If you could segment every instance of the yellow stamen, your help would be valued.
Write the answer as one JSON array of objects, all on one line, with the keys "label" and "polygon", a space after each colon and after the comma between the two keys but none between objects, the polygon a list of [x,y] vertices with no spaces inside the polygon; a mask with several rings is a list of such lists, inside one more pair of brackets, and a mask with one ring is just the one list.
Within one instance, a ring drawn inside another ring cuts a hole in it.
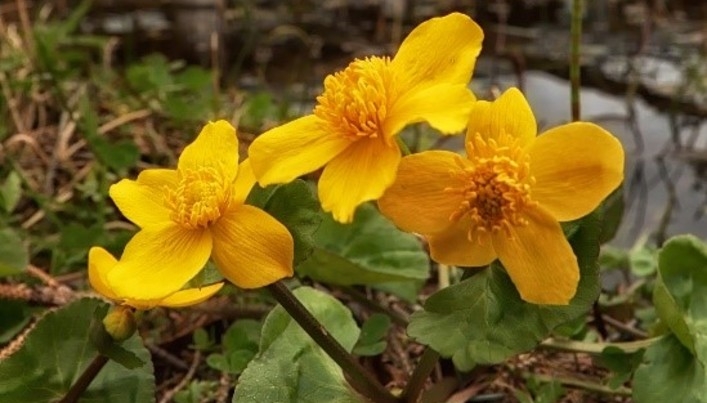
[{"label": "yellow stamen", "polygon": [[[394,77],[390,69],[390,58],[370,57],[362,60],[358,59],[349,64],[344,70],[328,76],[324,81],[324,91],[317,99],[318,103],[314,110],[314,114],[326,122],[331,130],[354,141],[363,138],[384,138],[382,125],[396,96]],[[388,142],[392,139],[383,139]]]},{"label": "yellow stamen", "polygon": [[226,183],[223,174],[213,167],[205,167],[179,171],[180,181],[176,188],[168,189],[165,198],[165,204],[172,210],[171,219],[177,223],[188,229],[205,228],[217,220],[228,207],[231,201],[231,194],[230,183]]},{"label": "yellow stamen", "polygon": [[483,239],[482,234],[504,231],[509,237],[513,226],[524,226],[529,223],[523,216],[523,210],[527,207],[535,204],[530,197],[530,189],[535,180],[529,173],[529,156],[508,136],[500,136],[499,140],[489,139],[485,141],[480,134],[476,134],[466,145],[470,165],[459,156],[458,164],[461,169],[454,174],[459,176],[461,186],[446,188],[447,192],[461,195],[464,200],[450,217],[451,221],[458,221],[467,216],[471,223],[468,234],[469,240],[476,243]]}]

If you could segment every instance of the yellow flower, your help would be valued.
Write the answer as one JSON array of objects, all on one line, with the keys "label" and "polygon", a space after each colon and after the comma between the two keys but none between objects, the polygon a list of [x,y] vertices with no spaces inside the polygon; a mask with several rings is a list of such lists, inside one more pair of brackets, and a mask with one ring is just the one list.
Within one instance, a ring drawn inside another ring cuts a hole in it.
[{"label": "yellow flower", "polygon": [[318,191],[323,210],[332,212],[335,219],[341,222],[352,222],[356,207],[366,201],[378,199],[393,181],[401,156],[396,136],[407,124],[424,121],[445,134],[451,134],[464,128],[475,97],[467,88],[484,35],[478,25],[465,15],[454,13],[447,16],[429,20],[416,27],[403,42],[395,57],[373,57],[355,60],[342,71],[325,78],[323,91],[312,114],[275,128],[257,137],[248,150],[255,175],[261,185],[289,182],[302,175],[326,166],[320,178]]},{"label": "yellow flower", "polygon": [[465,143],[467,158],[448,151],[430,151],[406,157],[401,162],[396,181],[379,201],[380,210],[403,230],[427,235],[433,260],[444,264],[464,266],[484,266],[499,258],[525,301],[540,304],[568,304],[575,293],[579,279],[579,270],[577,260],[558,222],[577,219],[593,211],[623,180],[624,153],[620,142],[608,132],[593,123],[577,122],[556,127],[536,137],[537,128],[534,116],[524,96],[513,87],[494,102],[477,101],[472,111]]},{"label": "yellow flower", "polygon": [[128,242],[117,266],[108,273],[107,282],[119,297],[129,299],[154,300],[162,299],[180,289],[201,270],[211,256],[224,277],[242,288],[257,288],[292,275],[293,239],[287,229],[268,213],[243,203],[255,181],[248,159],[238,165],[238,143],[235,130],[228,122],[222,120],[207,124],[194,142],[186,147],[179,158],[177,169],[148,169],[141,172],[136,180],[122,180],[110,187],[110,195],[122,213],[142,229]]},{"label": "yellow flower", "polygon": [[205,301],[221,289],[224,283],[221,282],[199,288],[193,288],[178,291],[162,299],[156,300],[126,299],[120,297],[109,284],[107,280],[109,272],[115,268],[118,262],[111,254],[104,249],[99,247],[92,247],[89,251],[88,268],[89,282],[94,290],[105,297],[118,303],[142,310],[150,309],[157,306],[176,308],[194,305]]}]

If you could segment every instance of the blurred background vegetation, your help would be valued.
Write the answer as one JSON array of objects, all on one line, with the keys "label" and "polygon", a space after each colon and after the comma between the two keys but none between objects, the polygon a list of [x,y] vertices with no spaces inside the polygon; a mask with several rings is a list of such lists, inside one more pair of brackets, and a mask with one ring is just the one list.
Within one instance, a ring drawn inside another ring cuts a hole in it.
[{"label": "blurred background vegetation", "polygon": [[[167,0],[146,2],[136,0],[52,1],[4,0],[0,5],[0,255],[44,269],[62,284],[81,284],[85,279],[86,252],[91,245],[102,245],[118,255],[135,228],[120,217],[107,195],[110,184],[149,166],[174,166],[178,151],[197,134],[204,121],[223,117],[238,125],[243,153],[256,134],[310,110],[325,75],[345,66],[354,58],[374,54],[391,54],[413,26],[428,18],[459,10],[474,17],[487,34],[472,85],[479,98],[489,98],[511,84],[524,89],[544,128],[569,120],[568,58],[570,2],[546,0],[465,1],[461,0]],[[618,323],[625,329],[604,334],[642,336],[655,316],[645,298],[655,270],[654,251],[670,235],[687,232],[706,238],[707,129],[702,121],[707,117],[707,2],[679,0],[586,0],[582,53],[583,117],[607,127],[623,141],[628,155],[626,181],[616,212],[625,216],[611,245],[601,255],[605,272],[603,310],[594,320]],[[420,126],[405,133],[413,148],[461,146],[458,139],[440,141]],[[256,306],[244,316],[258,317],[266,311]],[[171,339],[193,334],[194,326],[174,334]],[[202,334],[195,343],[209,344]]]},{"label": "blurred background vegetation", "polygon": [[[534,107],[538,103],[532,88],[539,86],[564,99],[562,83],[538,72],[566,76],[569,11],[569,1],[459,1],[385,0],[351,1],[181,0],[146,2],[125,0],[51,1],[5,1],[0,8],[0,149],[1,221],[4,227],[19,228],[30,242],[32,261],[58,274],[73,270],[84,261],[87,246],[98,243],[112,246],[112,252],[118,252],[131,228],[117,218],[114,208],[106,199],[107,187],[117,179],[149,164],[168,165],[175,163],[175,152],[195,135],[205,119],[226,118],[239,125],[243,146],[257,133],[309,110],[325,75],[344,66],[355,57],[392,52],[410,28],[424,19],[456,10],[471,14],[485,29],[484,54],[478,64],[473,85],[480,98],[488,98],[498,86],[517,85],[525,88]],[[584,113],[585,119],[617,123],[630,149],[661,142],[647,157],[665,160],[666,155],[677,156],[695,170],[693,186],[700,189],[705,157],[695,146],[703,117],[707,116],[705,46],[707,3],[680,1],[613,1],[587,1],[583,55],[584,85],[597,87],[626,104],[626,113]],[[677,199],[668,185],[656,195],[629,196],[638,205],[656,197],[670,211],[662,213],[661,206],[637,207],[644,216],[620,242],[625,245],[646,232],[664,236],[683,229],[706,235],[690,224],[704,212],[704,192],[691,192],[690,212],[676,212]],[[636,109],[646,103],[668,114],[670,135],[657,133],[660,139],[648,138],[641,132]],[[659,169],[647,179],[643,168],[627,172],[637,181],[635,194],[662,177]],[[554,124],[569,118],[539,105],[542,124]],[[662,145],[663,139],[673,141],[668,154]],[[653,214],[668,216],[656,221]],[[588,107],[602,102],[589,100]]]}]

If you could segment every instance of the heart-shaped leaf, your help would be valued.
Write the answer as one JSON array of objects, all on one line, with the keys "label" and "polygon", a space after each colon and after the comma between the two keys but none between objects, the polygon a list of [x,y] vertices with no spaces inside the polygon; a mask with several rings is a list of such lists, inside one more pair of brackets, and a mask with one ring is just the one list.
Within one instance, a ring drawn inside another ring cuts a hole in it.
[{"label": "heart-shaped leaf", "polygon": [[[0,394],[2,401],[22,403],[55,401],[63,397],[89,364],[97,356],[98,351],[91,341],[91,323],[95,310],[106,303],[99,300],[86,298],[77,301],[44,315],[27,337],[21,348],[12,355],[0,363]],[[128,369],[117,363],[109,361],[81,396],[81,402],[131,403],[153,401],[155,394],[154,375],[149,353],[138,336],[136,334],[121,345],[125,348],[147,364],[137,368]]]},{"label": "heart-shaped leaf", "polygon": [[[278,306],[267,317],[264,322],[261,335],[259,353],[248,365],[241,375],[233,397],[233,402],[267,402],[272,403],[315,402],[357,403],[363,401],[347,384],[340,368],[304,331],[287,313],[282,307]],[[351,351],[358,338],[360,332],[349,310],[337,300],[325,293],[306,287],[302,287],[292,292],[300,301],[327,330],[346,350]]]},{"label": "heart-shaped leaf", "polygon": [[359,207],[354,222],[350,224],[340,224],[327,215],[315,235],[316,248],[311,258],[300,265],[296,270],[301,274],[325,283],[341,285],[367,285],[403,281],[418,281],[426,279],[429,273],[429,260],[420,242],[415,236],[402,232],[380,214],[374,206],[366,204]]},{"label": "heart-shaped leaf", "polygon": [[458,369],[468,370],[478,364],[489,364],[501,362],[518,353],[532,349],[556,327],[587,312],[598,296],[599,288],[597,260],[599,249],[600,225],[595,213],[580,221],[570,240],[574,252],[578,259],[581,277],[576,294],[568,306],[543,306],[527,303],[521,299],[509,276],[498,262],[457,284],[433,294],[426,302],[423,310],[412,315],[407,333],[419,342],[430,346],[444,356],[452,358]]}]

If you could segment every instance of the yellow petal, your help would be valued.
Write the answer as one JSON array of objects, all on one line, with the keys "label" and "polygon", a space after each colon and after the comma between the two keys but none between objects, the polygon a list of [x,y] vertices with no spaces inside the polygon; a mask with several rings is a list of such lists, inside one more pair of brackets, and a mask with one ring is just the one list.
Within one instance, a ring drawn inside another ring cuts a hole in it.
[{"label": "yellow petal", "polygon": [[235,128],[231,124],[224,120],[220,120],[216,122],[209,122],[202,130],[196,139],[184,149],[179,158],[178,167],[179,170],[195,169],[202,167],[212,166],[225,175],[225,179],[229,181],[233,180],[236,176],[238,165],[238,141]]},{"label": "yellow petal", "polygon": [[107,277],[110,270],[112,270],[117,263],[117,260],[107,251],[100,247],[93,247],[89,249],[88,260],[88,276],[91,287],[98,293],[109,299],[118,300],[118,298],[107,282]]},{"label": "yellow petal", "polygon": [[427,237],[430,249],[430,255],[433,260],[443,264],[458,266],[478,267],[488,265],[496,259],[496,253],[493,247],[489,236],[479,235],[479,241],[470,242],[468,238],[468,232],[470,224],[469,220],[461,220],[441,232]]},{"label": "yellow petal", "polygon": [[222,281],[214,284],[199,288],[192,288],[179,291],[160,301],[159,306],[174,308],[184,307],[198,304],[208,299],[220,290],[224,284]]},{"label": "yellow petal", "polygon": [[357,206],[367,201],[378,199],[394,181],[401,154],[396,143],[390,146],[380,139],[372,139],[362,139],[356,142],[329,163],[324,170],[318,183],[318,192],[323,210],[332,213],[335,220],[344,223],[352,222]]},{"label": "yellow petal", "polygon": [[391,64],[397,75],[403,77],[404,86],[423,86],[438,83],[445,83],[468,84],[475,64],[476,59],[480,52],[483,39],[483,32],[479,26],[467,16],[459,13],[453,13],[443,17],[432,18],[419,25],[405,38]]},{"label": "yellow petal", "polygon": [[444,134],[453,134],[464,129],[468,121],[469,114],[475,99],[472,92],[464,85],[441,84],[428,87],[418,87],[402,96],[393,104],[390,114],[386,119],[384,130],[386,137],[390,138],[395,135],[407,125],[411,123],[425,121],[431,126]]},{"label": "yellow petal", "polygon": [[177,174],[176,170],[158,169],[148,169],[141,172],[136,181],[124,179],[110,187],[109,192],[110,196],[124,216],[141,228],[147,226],[156,225],[170,221],[170,211],[163,203],[165,195],[165,189],[173,188],[177,182]]},{"label": "yellow petal", "polygon": [[214,240],[213,258],[222,275],[239,287],[248,289],[261,287],[293,275],[293,266],[294,247],[292,237],[287,229],[274,218],[265,212],[255,207],[246,205],[241,205],[222,217],[212,228]]},{"label": "yellow petal", "polygon": [[579,279],[579,269],[577,260],[557,221],[547,213],[538,208],[527,210],[528,225],[523,227],[512,227],[510,239],[506,233],[501,232],[494,234],[492,240],[499,257],[520,294],[522,299],[528,302],[536,304],[559,305],[567,305],[576,292]]},{"label": "yellow petal", "polygon": [[612,135],[595,124],[583,122],[575,122],[552,129],[539,136],[528,149],[531,157],[530,173],[535,177],[536,183],[532,189],[531,197],[536,201],[558,221],[567,221],[579,218],[593,211],[623,180],[624,152],[620,142]]},{"label": "yellow petal", "polygon": [[264,186],[276,183],[287,183],[302,175],[319,169],[350,145],[351,141],[328,130],[325,122],[313,115],[308,115],[272,129],[257,137],[250,146],[248,151],[253,171],[260,185]]},{"label": "yellow petal", "polygon": [[467,143],[470,137],[480,133],[484,139],[493,139],[498,140],[502,134],[509,135],[518,140],[521,146],[529,145],[535,138],[537,133],[537,123],[528,102],[520,91],[516,88],[509,88],[498,98],[494,102],[480,101],[474,103],[469,117],[467,133]]},{"label": "yellow petal", "polygon": [[119,297],[128,299],[145,300],[154,300],[163,298],[179,290],[203,268],[209,257],[212,247],[211,235],[208,230],[187,230],[173,223],[163,225],[147,227],[138,232],[128,243],[119,262],[108,276],[108,282]]},{"label": "yellow petal", "polygon": [[423,234],[430,234],[442,231],[450,225],[450,217],[460,205],[463,200],[460,194],[456,194],[445,191],[446,188],[459,187],[458,179],[453,173],[460,171],[459,162],[464,163],[465,159],[454,153],[446,151],[428,151],[403,157],[399,165],[396,178],[392,186],[388,188],[378,202],[381,212],[394,222],[398,227],[405,231]]},{"label": "yellow petal", "polygon": [[243,204],[250,192],[256,181],[251,165],[250,159],[246,159],[240,163],[237,176],[233,186],[234,188],[234,197],[231,203],[239,204]]}]

